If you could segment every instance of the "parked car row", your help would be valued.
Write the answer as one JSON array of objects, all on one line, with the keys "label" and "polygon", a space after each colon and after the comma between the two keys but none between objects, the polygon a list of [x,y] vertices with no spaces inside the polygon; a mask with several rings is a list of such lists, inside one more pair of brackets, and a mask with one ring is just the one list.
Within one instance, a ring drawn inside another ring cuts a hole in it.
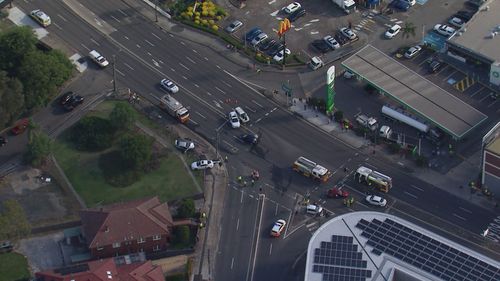
[{"label": "parked car row", "polygon": [[473,12],[465,11],[461,10],[456,13],[452,16],[449,19],[446,24],[436,24],[433,29],[436,33],[445,37],[448,38],[455,34],[458,30],[464,26],[466,22],[467,22],[471,19],[474,14]]},{"label": "parked car row", "polygon": [[350,28],[344,27],[339,29],[339,30],[334,36],[328,35],[320,39],[315,40],[311,42],[311,46],[317,50],[322,53],[326,53],[333,50],[339,49],[341,46],[358,39],[357,35]]}]

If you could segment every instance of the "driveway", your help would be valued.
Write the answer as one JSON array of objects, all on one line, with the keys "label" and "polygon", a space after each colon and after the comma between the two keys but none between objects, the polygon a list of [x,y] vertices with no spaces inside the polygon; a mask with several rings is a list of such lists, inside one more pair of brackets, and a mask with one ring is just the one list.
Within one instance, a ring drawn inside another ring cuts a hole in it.
[{"label": "driveway", "polygon": [[61,232],[56,233],[38,237],[30,238],[19,241],[19,245],[17,251],[27,257],[32,272],[40,271],[60,267],[64,265],[62,253],[59,243],[63,240],[63,233]]}]

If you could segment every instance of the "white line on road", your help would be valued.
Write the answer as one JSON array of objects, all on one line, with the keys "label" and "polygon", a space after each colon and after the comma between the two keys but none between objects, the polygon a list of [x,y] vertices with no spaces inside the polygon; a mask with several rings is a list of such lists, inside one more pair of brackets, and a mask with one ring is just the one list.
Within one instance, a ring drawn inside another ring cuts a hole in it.
[{"label": "white line on road", "polygon": [[186,56],[186,59],[190,61],[191,63],[196,64],[196,62],[190,58]]},{"label": "white line on road", "polygon": [[153,55],[149,52],[146,53],[150,56],[151,56]]},{"label": "white line on road", "polygon": [[238,217],[236,228],[237,231],[239,228],[239,223],[240,221]]},{"label": "white line on road", "polygon": [[142,47],[138,44],[136,44],[137,49],[138,48],[140,48]]},{"label": "white line on road", "polygon": [[243,203],[243,197],[244,193],[242,191],[241,194],[240,203]]},{"label": "white line on road", "polygon": [[460,207],[458,208],[465,212],[471,214],[472,214],[472,211],[469,210],[462,207]]},{"label": "white line on road", "polygon": [[186,44],[182,41],[180,41],[180,45],[181,44],[185,46]]},{"label": "white line on road", "polygon": [[248,106],[245,106],[245,108],[246,108],[250,111],[254,113],[257,111],[252,108]]},{"label": "white line on road", "polygon": [[277,217],[278,212],[278,208],[279,206],[280,205],[276,204],[275,214]]},{"label": "white line on road", "polygon": [[252,102],[262,108],[263,108],[263,106],[254,100],[252,100]]},{"label": "white line on road", "polygon": [[95,44],[98,46],[100,46],[100,45],[97,41],[92,38],[90,40]]},{"label": "white line on road", "polygon": [[119,23],[122,21],[119,20],[115,17],[111,15],[110,17],[112,18]]},{"label": "white line on road", "polygon": [[186,70],[190,70],[188,67],[181,63],[179,63],[181,67],[185,68]]},{"label": "white line on road", "polygon": [[192,119],[189,119],[189,122],[192,122],[193,124],[197,125],[199,124]]},{"label": "white line on road", "polygon": [[204,119],[207,119],[205,116],[198,112],[195,113],[200,116]]},{"label": "white line on road", "polygon": [[123,37],[128,40],[129,40],[129,37],[125,36]]},{"label": "white line on road", "polygon": [[210,60],[206,57],[203,58],[207,61]]},{"label": "white line on road", "polygon": [[130,69],[133,70],[135,69],[128,64],[126,63],[122,63]]},{"label": "white line on road", "polygon": [[162,39],[154,33],[150,33],[159,40],[161,41]]},{"label": "white line on road", "polygon": [[222,68],[218,65],[215,66],[219,69],[220,69]]},{"label": "white line on road", "polygon": [[466,221],[466,219],[465,218],[458,215],[454,213],[453,212],[453,216],[454,216],[462,220]]},{"label": "white line on road", "polygon": [[62,30],[62,27],[57,24],[58,23],[53,23],[54,25],[55,26],[61,30]]},{"label": "white line on road", "polygon": [[127,14],[123,11],[120,9],[117,10],[125,16],[128,16],[128,14]]},{"label": "white line on road", "polygon": [[233,86],[228,83],[222,80],[220,81],[229,87],[231,87]]},{"label": "white line on road", "polygon": [[156,46],[154,44],[149,41],[145,39],[143,40],[149,44],[149,45],[154,46]]},{"label": "white line on road", "polygon": [[231,263],[231,269],[233,269],[234,263],[234,258],[233,256]]},{"label": "white line on road", "polygon": [[173,72],[177,71],[175,69],[171,68],[169,69]]},{"label": "white line on road", "polygon": [[198,84],[194,83],[193,85],[198,88],[200,87]]},{"label": "white line on road", "polygon": [[185,76],[182,76],[183,79],[187,80],[189,79]]},{"label": "white line on road", "polygon": [[67,22],[67,19],[62,16],[63,15],[58,14],[56,15],[64,21]]},{"label": "white line on road", "polygon": [[191,50],[195,53],[199,53],[194,49]]},{"label": "white line on road", "polygon": [[90,51],[90,49],[86,46],[83,44],[80,45],[86,49],[86,50]]},{"label": "white line on road", "polygon": [[159,63],[163,64],[165,63],[161,60],[157,60],[159,61]]},{"label": "white line on road", "polygon": [[117,69],[115,69],[117,73],[118,73],[123,76],[124,76],[126,75]]},{"label": "white line on road", "polygon": [[206,93],[210,96],[211,96],[213,95],[209,92]]},{"label": "white line on road", "polygon": [[224,94],[226,94],[224,91],[216,86],[215,88],[219,91]]},{"label": "white line on road", "polygon": [[[173,38],[174,36],[174,35],[169,33],[169,36]],[[166,32],[166,31],[165,30],[165,32]]]},{"label": "white line on road", "polygon": [[419,198],[417,196],[411,193],[405,191],[404,193],[416,199]]},{"label": "white line on road", "polygon": [[414,185],[410,185],[411,187],[418,190],[422,192],[425,191],[423,189],[418,187]]},{"label": "white line on road", "polygon": [[255,123],[257,123],[261,121],[262,119],[263,118],[259,118],[258,121],[257,119]]},{"label": "white line on road", "polygon": [[270,245],[269,251],[269,255],[273,254],[272,253],[272,242]]}]

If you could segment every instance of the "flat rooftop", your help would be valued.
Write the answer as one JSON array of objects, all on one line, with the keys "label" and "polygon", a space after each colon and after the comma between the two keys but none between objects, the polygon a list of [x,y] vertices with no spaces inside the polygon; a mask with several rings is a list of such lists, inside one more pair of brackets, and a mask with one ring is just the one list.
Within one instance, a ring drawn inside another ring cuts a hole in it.
[{"label": "flat rooftop", "polygon": [[454,137],[460,139],[483,121],[487,119],[487,116],[477,110],[415,72],[388,56],[378,49],[371,45],[367,45],[349,58],[342,62],[342,65],[377,87],[400,103],[404,105],[414,112]]},{"label": "flat rooftop", "polygon": [[305,270],[305,281],[473,281],[500,281],[500,262],[472,250],[396,216],[380,212],[364,211],[349,213],[333,218],[322,225],[312,236],[308,245]]},{"label": "flat rooftop", "polygon": [[[500,1],[496,0],[491,0],[482,6],[469,22],[465,25],[464,30],[454,35],[454,36],[448,40],[456,45],[459,45],[467,49],[472,52],[481,54],[482,56],[486,57],[495,62],[500,62],[500,22],[499,18],[500,12]],[[491,38],[491,34],[496,31],[497,35]]]}]

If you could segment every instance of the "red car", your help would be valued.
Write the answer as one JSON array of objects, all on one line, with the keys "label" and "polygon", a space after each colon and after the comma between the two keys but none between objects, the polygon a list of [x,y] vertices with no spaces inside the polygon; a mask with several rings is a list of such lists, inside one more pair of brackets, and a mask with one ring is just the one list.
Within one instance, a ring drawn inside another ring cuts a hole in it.
[{"label": "red car", "polygon": [[341,188],[343,187],[333,187],[333,188],[328,190],[327,193],[327,197],[332,198],[345,198],[349,196],[349,193],[346,191]]},{"label": "red car", "polygon": [[15,135],[19,135],[23,133],[25,131],[29,124],[29,119],[22,119],[11,129],[11,133]]}]

